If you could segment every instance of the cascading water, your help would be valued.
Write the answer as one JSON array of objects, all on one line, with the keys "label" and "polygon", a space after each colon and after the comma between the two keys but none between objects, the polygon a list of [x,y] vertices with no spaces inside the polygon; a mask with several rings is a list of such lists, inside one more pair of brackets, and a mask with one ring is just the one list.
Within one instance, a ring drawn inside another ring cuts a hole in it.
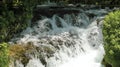
[{"label": "cascading water", "polygon": [[[103,14],[108,12],[104,9],[98,9],[100,10],[91,9],[77,14],[71,13],[73,14],[66,14],[62,17],[61,17],[56,14],[53,15],[52,18],[49,18],[45,17],[36,22],[36,24],[35,24],[30,27],[29,27],[19,35],[23,37],[12,38],[11,42],[19,44],[24,44],[31,43],[36,47],[35,51],[27,56],[31,58],[29,61],[26,65],[22,64],[20,60],[18,60],[14,62],[9,66],[12,67],[104,67],[101,63],[103,59],[105,53],[104,50],[102,43],[102,36],[101,27],[102,19],[104,15]],[[88,13],[91,13],[95,15],[95,16],[91,18],[91,17],[88,16]]]}]

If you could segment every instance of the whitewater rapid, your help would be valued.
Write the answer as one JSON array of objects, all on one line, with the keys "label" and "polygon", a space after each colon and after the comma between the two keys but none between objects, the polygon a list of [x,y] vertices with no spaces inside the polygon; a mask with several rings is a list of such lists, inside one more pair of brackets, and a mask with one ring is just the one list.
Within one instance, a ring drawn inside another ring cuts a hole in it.
[{"label": "whitewater rapid", "polygon": [[[37,49],[37,53],[38,54],[34,53],[35,55],[30,54],[31,56],[31,58],[27,64],[28,65],[21,64],[23,63],[19,60],[16,60],[12,65],[11,63],[10,67],[48,67],[105,67],[102,65],[102,61],[105,53],[103,46],[102,35],[102,19],[104,18],[103,14],[106,13],[107,13],[107,11],[102,9],[103,10],[92,10],[94,11],[89,10],[85,12],[76,14],[67,14],[63,16],[65,17],[61,17],[57,15],[56,14],[51,17],[53,18],[49,18],[45,17],[34,23],[37,23],[31,27],[29,27],[21,33],[19,37],[16,37],[12,39],[10,43],[24,44],[26,44],[30,42],[39,49]],[[86,14],[91,13],[96,15],[92,18],[92,19]],[[96,11],[98,11],[98,13],[93,13]],[[43,65],[43,59],[45,63]]]}]

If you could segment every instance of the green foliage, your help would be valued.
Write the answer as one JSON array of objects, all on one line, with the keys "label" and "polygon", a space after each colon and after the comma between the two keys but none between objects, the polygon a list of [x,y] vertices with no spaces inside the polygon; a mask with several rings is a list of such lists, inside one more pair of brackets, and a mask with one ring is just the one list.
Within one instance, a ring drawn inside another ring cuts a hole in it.
[{"label": "green foliage", "polygon": [[65,2],[74,4],[79,3],[86,4],[90,4],[103,5],[110,5],[108,6],[115,5],[120,5],[120,1],[118,0],[49,0],[53,2],[58,2],[59,4],[60,1],[64,1]]},{"label": "green foliage", "polygon": [[35,0],[4,0],[2,4],[2,6],[0,6],[1,10],[0,11],[0,42],[4,42],[4,41],[6,42],[13,37],[14,37],[15,34],[20,32],[27,27],[29,22],[27,21],[30,20],[32,17],[32,13],[33,9],[35,6],[36,5],[37,5],[39,0],[33,1]]},{"label": "green foliage", "polygon": [[9,63],[8,52],[8,44],[6,43],[0,43],[0,67],[8,67]]},{"label": "green foliage", "polygon": [[113,67],[120,67],[120,63],[119,65],[120,61],[120,11],[116,11],[114,12],[108,13],[110,14],[106,16],[105,19],[104,23],[103,26],[104,24],[103,29],[104,40],[105,42],[104,41],[105,46],[106,56],[105,57],[105,61],[109,63],[110,65],[111,63]]}]

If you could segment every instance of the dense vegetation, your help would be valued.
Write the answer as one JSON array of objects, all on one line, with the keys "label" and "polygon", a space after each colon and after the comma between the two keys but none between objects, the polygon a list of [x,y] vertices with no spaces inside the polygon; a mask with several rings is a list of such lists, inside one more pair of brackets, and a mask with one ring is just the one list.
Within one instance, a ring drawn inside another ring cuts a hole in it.
[{"label": "dense vegetation", "polygon": [[28,20],[32,18],[32,11],[37,1],[34,2],[34,0],[2,0],[4,1],[0,3],[1,4],[0,9],[1,9],[0,12],[0,42],[6,41],[4,42],[6,42],[10,39],[17,33],[18,33],[24,29],[28,26]]},{"label": "dense vegetation", "polygon": [[2,0],[4,1],[0,1],[0,42],[6,41],[4,42],[6,42],[13,37],[14,37],[15,34],[18,33],[28,26],[28,20],[32,18],[32,12],[34,7],[38,4],[42,4],[47,1],[55,2],[60,3],[60,2],[63,3],[78,3],[93,4],[100,4],[109,5],[113,4],[114,6],[114,4],[119,5],[120,3],[120,1],[118,0]]},{"label": "dense vegetation", "polygon": [[112,67],[120,67],[120,63],[119,65],[120,61],[120,11],[116,11],[114,12],[108,13],[110,14],[106,16],[103,29],[104,39],[105,48],[106,52],[105,61],[112,65]]},{"label": "dense vegetation", "polygon": [[8,67],[9,63],[8,52],[8,44],[6,43],[0,43],[0,67]]},{"label": "dense vegetation", "polygon": [[[69,4],[67,3],[78,4],[76,3],[88,4],[105,5],[109,6],[114,5],[112,6],[120,5],[120,1],[118,0],[1,0],[0,3],[0,67],[8,67],[9,60],[8,55],[9,53],[8,44],[3,42],[8,42],[10,39],[27,27],[29,22],[28,22],[32,17],[32,12],[34,7],[38,4],[42,4],[47,1],[60,3]],[[120,42],[119,40],[120,36],[120,32],[118,28],[120,27],[120,11],[118,11],[114,13],[111,13],[107,16],[106,17],[104,25],[104,29],[103,31],[105,38],[104,37],[105,43],[106,54],[105,59],[107,63],[108,61],[108,63],[113,65],[114,66],[116,65],[115,62],[118,63],[120,63],[120,61],[116,59],[120,59],[119,56],[120,56],[119,52],[120,54]],[[21,49],[18,53],[21,51],[22,51]],[[113,60],[115,61],[112,61]]]},{"label": "dense vegetation", "polygon": [[[8,42],[11,38],[15,36],[15,34],[17,34],[27,27],[29,22],[28,22],[32,17],[32,11],[34,7],[37,3],[40,3],[36,0],[37,1],[31,0],[2,0],[4,1],[0,1],[0,67],[9,67],[9,64],[10,60],[9,60],[11,56],[11,55],[13,56],[11,53],[11,49],[7,43],[3,43],[6,42]],[[22,49],[19,50],[19,51],[20,52]],[[17,52],[16,49],[15,51]]]},{"label": "dense vegetation", "polygon": [[118,0],[51,0],[49,1],[56,2],[65,1],[65,2],[74,4],[78,3],[87,4],[93,4],[106,5],[119,5],[120,3],[120,1]]}]

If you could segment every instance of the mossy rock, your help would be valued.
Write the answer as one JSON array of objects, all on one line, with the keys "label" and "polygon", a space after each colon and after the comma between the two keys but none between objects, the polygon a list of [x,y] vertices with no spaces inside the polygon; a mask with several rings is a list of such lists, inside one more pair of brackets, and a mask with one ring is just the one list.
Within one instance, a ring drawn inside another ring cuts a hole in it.
[{"label": "mossy rock", "polygon": [[54,53],[55,50],[51,47],[43,45],[37,46],[36,46],[31,43],[26,43],[28,44],[18,44],[10,45],[9,50],[9,56],[12,62],[15,62],[17,60],[21,61],[21,62],[25,67],[31,58],[32,60],[32,57],[36,57],[40,59],[40,60],[45,66],[46,62],[45,57],[49,58],[52,57],[55,52]]}]

